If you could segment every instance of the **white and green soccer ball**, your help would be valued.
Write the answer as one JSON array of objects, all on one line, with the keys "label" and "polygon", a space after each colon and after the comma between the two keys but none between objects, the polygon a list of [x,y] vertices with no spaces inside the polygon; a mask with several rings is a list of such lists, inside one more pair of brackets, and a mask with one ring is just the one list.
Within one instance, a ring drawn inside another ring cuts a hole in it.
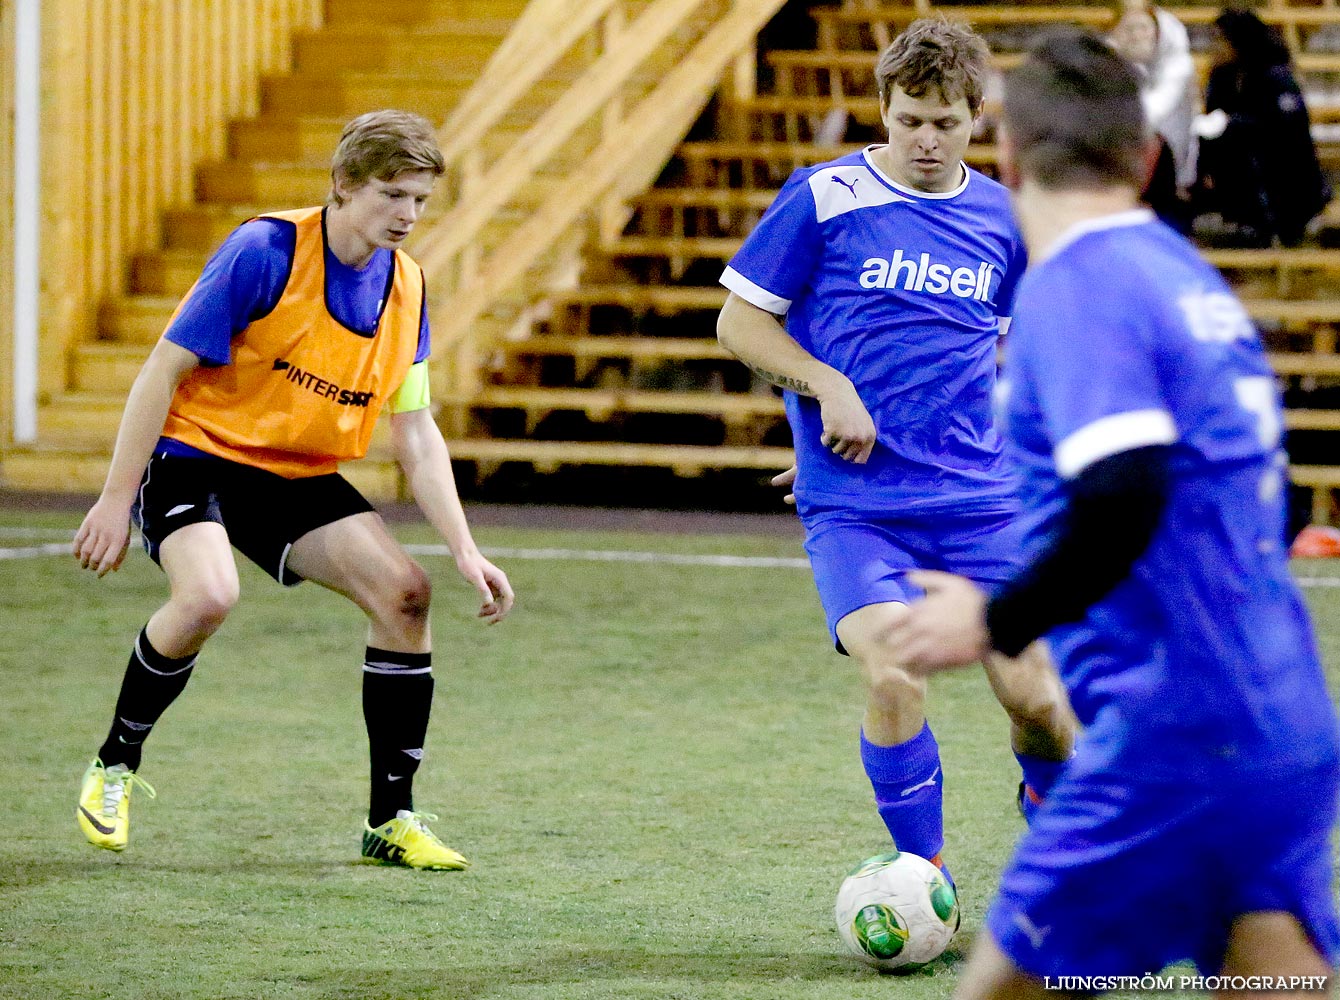
[{"label": "white and green soccer ball", "polygon": [[942,955],[958,928],[960,918],[956,894],[938,867],[914,854],[895,852],[870,857],[850,872],[840,887],[835,906],[836,927],[845,946],[857,957],[881,970],[913,970]]}]

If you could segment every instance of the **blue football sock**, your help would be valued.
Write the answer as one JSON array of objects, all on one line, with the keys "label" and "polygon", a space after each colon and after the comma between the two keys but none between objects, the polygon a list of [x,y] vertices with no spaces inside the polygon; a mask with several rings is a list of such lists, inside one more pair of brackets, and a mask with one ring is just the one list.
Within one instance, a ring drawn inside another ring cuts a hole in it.
[{"label": "blue football sock", "polygon": [[877,808],[898,849],[928,859],[935,859],[943,847],[942,775],[938,745],[927,723],[916,737],[904,743],[888,747],[872,744],[861,734],[861,758],[874,791]]},{"label": "blue football sock", "polygon": [[1016,751],[1015,755],[1023,774],[1023,785],[1020,792],[1019,807],[1027,823],[1031,822],[1034,814],[1062,771],[1066,762],[1049,760]]}]

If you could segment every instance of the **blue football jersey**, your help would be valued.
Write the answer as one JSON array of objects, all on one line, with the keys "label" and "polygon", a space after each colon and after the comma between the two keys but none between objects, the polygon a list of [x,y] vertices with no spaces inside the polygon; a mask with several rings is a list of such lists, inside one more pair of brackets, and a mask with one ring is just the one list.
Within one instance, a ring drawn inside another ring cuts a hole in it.
[{"label": "blue football jersey", "polygon": [[897,184],[874,165],[867,149],[822,165],[795,171],[724,273],[720,282],[750,303],[785,318],[786,330],[806,351],[850,378],[874,421],[879,438],[868,463],[860,466],[838,458],[821,445],[820,406],[813,398],[786,392],[786,404],[797,456],[796,496],[801,515],[835,508],[879,515],[1015,509],[1014,484],[1006,465],[992,407],[1000,316],[1007,316],[1026,258],[1003,186],[965,167],[964,181],[953,191],[928,195]]},{"label": "blue football jersey", "polygon": [[1030,557],[1048,545],[1066,508],[1068,482],[1098,460],[1142,446],[1170,446],[1170,502],[1150,545],[1125,579],[1077,624],[1060,627],[1049,638],[1076,711],[1093,739],[1116,754],[1136,756],[1142,770],[1185,773],[1188,766],[1301,767],[1336,759],[1336,722],[1301,597],[1289,573],[1284,540],[1284,456],[1280,447],[1282,419],[1275,381],[1254,326],[1221,277],[1180,237],[1141,209],[1073,229],[1021,282],[1001,388],[1008,453],[1019,469]]}]

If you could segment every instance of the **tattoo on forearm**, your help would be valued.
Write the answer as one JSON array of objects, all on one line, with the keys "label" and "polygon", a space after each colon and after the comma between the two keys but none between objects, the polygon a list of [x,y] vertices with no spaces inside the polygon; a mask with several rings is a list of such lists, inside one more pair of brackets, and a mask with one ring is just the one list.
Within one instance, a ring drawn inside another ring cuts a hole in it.
[{"label": "tattoo on forearm", "polygon": [[772,384],[805,395],[811,396],[815,394],[807,381],[768,371],[756,365],[750,364],[750,368],[759,375]]}]

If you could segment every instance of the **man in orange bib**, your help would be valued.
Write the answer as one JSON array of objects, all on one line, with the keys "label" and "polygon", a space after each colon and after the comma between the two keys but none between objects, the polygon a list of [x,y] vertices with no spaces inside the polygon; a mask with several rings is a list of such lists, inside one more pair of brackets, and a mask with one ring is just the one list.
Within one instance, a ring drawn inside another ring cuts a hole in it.
[{"label": "man in orange bib", "polygon": [[412,779],[422,757],[432,697],[429,577],[396,541],[366,499],[336,471],[339,463],[363,457],[382,407],[390,407],[394,452],[420,508],[450,546],[459,571],[481,594],[480,619],[496,623],[509,613],[514,597],[506,575],[481,555],[471,536],[457,493],[447,449],[429,409],[427,361],[430,350],[423,272],[399,247],[416,223],[444,165],[430,122],[409,113],[379,110],[346,125],[332,160],[332,188],[326,206],[260,216],[230,233],[178,308],[130,391],[105,487],[75,536],[74,557],[101,576],[119,567],[128,548],[130,519],[136,518],[147,552],[166,572],[172,592],[135,641],[108,735],[84,776],[76,818],[89,843],[119,852],[127,845],[129,800],[134,786],[155,793],[138,774],[142,744],[162,713],[184,688],[201,646],[220,626],[240,595],[234,547],[286,586],[309,579],[354,601],[370,619],[363,673],[363,705],[370,745],[371,795],[361,854],[371,860],[421,869],[464,869],[469,862],[437,838],[412,806]]}]

